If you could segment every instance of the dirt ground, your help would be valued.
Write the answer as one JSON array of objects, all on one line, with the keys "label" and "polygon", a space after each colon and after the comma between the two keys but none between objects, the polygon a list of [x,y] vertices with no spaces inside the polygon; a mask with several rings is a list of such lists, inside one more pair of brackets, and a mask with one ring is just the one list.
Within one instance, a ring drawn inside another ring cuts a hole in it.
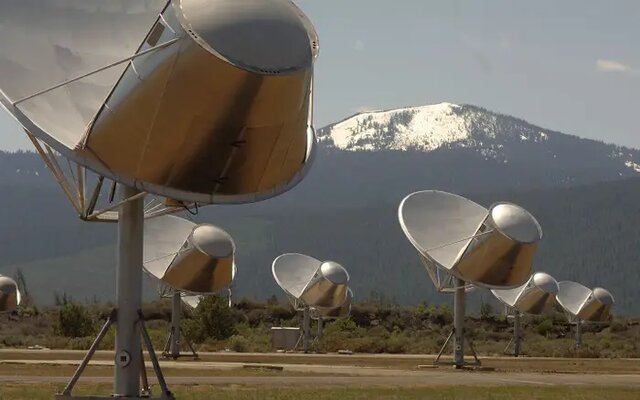
[{"label": "dirt ground", "polygon": [[[295,386],[306,385],[351,385],[418,386],[449,385],[525,385],[548,386],[575,385],[620,386],[640,387],[640,360],[628,359],[616,360],[488,357],[482,360],[487,370],[455,370],[450,366],[431,367],[432,355],[329,355],[206,353],[200,355],[200,360],[161,361],[169,384],[245,385]],[[1,350],[0,355],[0,383],[41,384],[47,383],[62,384],[67,381],[71,371],[78,365],[84,353],[73,351],[55,351]],[[80,380],[84,383],[112,383],[112,352],[100,352],[91,364],[91,371]],[[276,366],[266,374],[259,367]],[[426,368],[419,369],[418,364],[424,364]]]}]

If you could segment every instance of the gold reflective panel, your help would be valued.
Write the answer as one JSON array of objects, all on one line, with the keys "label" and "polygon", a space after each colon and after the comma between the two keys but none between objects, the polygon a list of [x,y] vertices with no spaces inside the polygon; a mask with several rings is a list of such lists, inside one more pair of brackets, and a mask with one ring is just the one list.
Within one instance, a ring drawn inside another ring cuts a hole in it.
[{"label": "gold reflective panel", "polygon": [[350,313],[353,300],[353,294],[350,288],[347,292],[347,298],[342,305],[337,307],[331,308],[324,308],[318,307],[316,310],[318,314],[318,317],[325,319],[334,319],[347,317]]},{"label": "gold reflective panel", "polygon": [[542,238],[542,232],[536,220],[530,214],[520,207],[512,204],[504,203],[493,206],[474,236],[460,254],[453,268],[454,273],[465,280],[491,287],[516,287],[523,284],[530,276],[538,241]]},{"label": "gold reflective panel", "polygon": [[586,321],[599,322],[608,321],[611,317],[610,313],[614,302],[613,296],[607,290],[600,288],[594,288],[587,301],[582,306],[577,314],[577,317]]},{"label": "gold reflective panel", "polygon": [[11,312],[15,310],[20,303],[21,298],[18,289],[16,282],[12,279],[8,277],[4,276],[0,276],[0,312]]},{"label": "gold reflective panel", "polygon": [[92,128],[85,149],[115,172],[130,176],[155,185],[171,187],[179,190],[228,196],[266,192],[293,178],[306,162],[310,72],[287,76],[273,76],[259,75],[243,71],[216,58],[193,42],[187,42],[182,45],[174,57],[170,57],[147,79],[139,83],[134,92],[120,104],[110,107]]},{"label": "gold reflective panel", "polygon": [[[235,248],[230,236],[220,229],[209,225],[197,225],[187,240],[184,247],[176,256],[161,279],[171,286],[178,289],[192,293],[215,293],[231,285],[235,274],[234,256]],[[211,248],[200,246],[202,241],[207,241]]]},{"label": "gold reflective panel", "polygon": [[306,305],[318,307],[331,308],[337,307],[342,305],[346,302],[347,298],[349,276],[346,270],[340,265],[332,261],[328,261],[321,264],[315,275],[307,285],[300,298]]}]

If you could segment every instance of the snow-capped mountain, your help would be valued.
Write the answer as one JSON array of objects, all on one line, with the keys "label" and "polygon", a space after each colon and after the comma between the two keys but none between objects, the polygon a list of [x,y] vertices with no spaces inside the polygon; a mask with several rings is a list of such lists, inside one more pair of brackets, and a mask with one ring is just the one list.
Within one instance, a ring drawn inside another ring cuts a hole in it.
[{"label": "snow-capped mountain", "polygon": [[464,107],[449,103],[382,111],[366,112],[347,119],[334,125],[323,131],[321,139],[343,150],[406,150],[413,149],[427,151],[433,150],[447,144],[462,141],[470,137],[470,130],[473,120],[487,120],[487,116],[480,115],[475,118],[465,118],[461,111]]},{"label": "snow-capped mountain", "polygon": [[[620,166],[635,173],[640,173],[640,158],[637,150],[579,138],[538,127],[516,118],[491,112],[475,106],[441,103],[439,104],[382,111],[365,112],[319,130],[319,141],[328,147],[346,151],[408,151],[429,152],[440,149],[470,149],[481,155],[486,159],[492,159],[505,163],[512,161],[512,157],[518,153],[515,149],[525,147],[545,158],[549,157],[556,159],[567,150],[573,152],[568,156],[574,156],[576,149],[597,145],[601,154],[619,163]],[[573,149],[566,145],[567,140],[579,148]]]}]

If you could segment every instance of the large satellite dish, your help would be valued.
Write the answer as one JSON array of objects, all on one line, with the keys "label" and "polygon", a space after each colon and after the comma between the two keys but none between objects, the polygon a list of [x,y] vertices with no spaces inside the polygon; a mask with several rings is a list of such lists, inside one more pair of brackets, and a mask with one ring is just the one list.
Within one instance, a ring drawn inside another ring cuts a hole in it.
[{"label": "large satellite dish", "polygon": [[579,283],[570,281],[561,281],[559,284],[559,290],[556,298],[561,307],[565,310],[570,322],[576,325],[576,347],[579,348],[582,344],[582,326],[585,322],[592,323],[601,323],[608,322],[611,318],[611,309],[615,302],[613,295],[605,289],[597,287],[592,290]]},{"label": "large satellite dish", "polygon": [[[414,192],[401,201],[398,212],[400,225],[407,238],[417,251],[423,264],[438,290],[455,292],[454,303],[454,329],[445,342],[436,360],[437,364],[450,339],[454,336],[454,365],[458,368],[464,367],[464,299],[470,285],[494,289],[515,288],[525,283],[531,274],[533,259],[539,241],[542,237],[542,229],[534,217],[520,206],[506,202],[494,204],[488,209],[470,200],[455,194],[434,190]],[[474,353],[476,364],[480,363]]]},{"label": "large satellite dish", "polygon": [[559,290],[558,282],[549,274],[542,272],[538,272],[533,274],[527,282],[523,285],[514,289],[492,290],[492,294],[508,307],[513,315],[514,323],[514,336],[507,346],[504,352],[506,352],[512,342],[514,345],[514,356],[519,357],[521,348],[521,314],[528,314],[539,315],[551,310],[556,303],[556,296]]},{"label": "large satellite dish", "polygon": [[614,304],[614,299],[611,293],[605,289],[601,288],[590,289],[576,282],[568,281],[563,281],[559,282],[559,290],[557,296],[557,301],[570,316],[572,318],[584,321],[595,322],[603,322],[610,319],[610,313],[611,309]]},{"label": "large satellite dish", "polygon": [[235,251],[235,243],[229,234],[218,227],[208,224],[197,224],[182,218],[174,216],[163,216],[147,220],[145,224],[144,243],[144,269],[156,279],[178,291],[194,294],[214,294],[230,286],[235,276],[236,268],[234,261]]},{"label": "large satellite dish", "polygon": [[523,284],[530,277],[533,258],[538,242],[542,237],[542,230],[534,217],[521,207],[510,203],[498,203],[487,209],[461,196],[440,191],[431,190],[413,193],[402,200],[399,209],[399,220],[404,233],[419,253],[425,264],[430,268],[442,269],[449,274],[478,286],[497,289],[515,287]]},{"label": "large satellite dish", "polygon": [[557,281],[549,274],[542,272],[538,272],[533,274],[525,284],[519,287],[513,289],[497,290],[495,289],[491,291],[498,299],[509,307],[523,313],[538,315],[542,314],[552,309],[555,302],[555,297],[559,290]]},{"label": "large satellite dish", "polygon": [[182,301],[189,305],[198,303],[201,295],[220,293],[231,285],[236,274],[235,255],[235,243],[229,234],[218,227],[208,224],[197,224],[177,216],[162,216],[147,220],[144,235],[144,269],[163,287],[162,294],[172,297],[172,315],[169,334],[163,350],[163,356],[175,359],[181,357],[181,341],[185,342],[194,358],[199,358],[187,336],[181,331]]},{"label": "large satellite dish", "polygon": [[[57,398],[71,400],[73,387],[111,324],[116,325],[114,388],[113,396],[135,398],[148,394],[145,387],[141,392],[139,376],[143,366],[140,335],[149,353],[164,398],[173,398],[163,377],[141,314],[143,220],[204,203],[247,203],[273,197],[291,188],[303,178],[313,159],[315,136],[312,126],[313,64],[318,52],[318,38],[308,18],[289,0],[23,0],[0,2],[0,102],[23,127],[80,217],[87,220],[118,221],[117,306],[72,380]],[[147,193],[162,197],[144,203]],[[108,193],[102,193],[107,181],[112,181]]]},{"label": "large satellite dish", "polygon": [[12,279],[8,277],[0,275],[0,313],[13,312],[17,308],[21,301],[21,295],[16,282]]},{"label": "large satellite dish", "polygon": [[333,261],[321,261],[306,255],[295,253],[289,253],[278,256],[272,263],[272,273],[277,283],[287,295],[296,310],[303,310],[303,348],[305,353],[309,351],[309,336],[311,315],[312,311],[320,316],[324,313],[342,314],[350,310],[351,299],[348,285],[350,277],[345,268]]},{"label": "large satellite dish", "polygon": [[188,202],[215,203],[253,202],[282,193],[301,179],[311,158],[315,141],[311,120],[313,63],[318,51],[318,38],[308,19],[289,0],[153,0],[149,1],[111,0],[25,0],[1,3],[0,31],[5,39],[0,44],[0,101],[33,137],[69,159],[103,176],[138,190]]}]

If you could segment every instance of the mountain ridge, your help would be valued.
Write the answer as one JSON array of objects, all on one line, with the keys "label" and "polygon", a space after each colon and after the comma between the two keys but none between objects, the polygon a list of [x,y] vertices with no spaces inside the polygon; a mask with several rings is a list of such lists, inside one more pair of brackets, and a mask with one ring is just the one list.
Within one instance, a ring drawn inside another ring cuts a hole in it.
[{"label": "mountain ridge", "polygon": [[[521,141],[546,142],[550,140],[549,136],[557,136],[567,140],[574,140],[578,143],[588,143],[602,145],[611,151],[609,155],[612,159],[621,159],[622,164],[636,172],[640,172],[640,153],[637,149],[567,134],[534,125],[522,119],[504,114],[493,112],[481,107],[467,104],[459,105],[445,102],[431,105],[407,107],[358,113],[318,130],[319,142],[327,147],[348,151],[382,151],[386,150],[407,151],[413,150],[425,152],[433,151],[443,147],[463,147],[479,149],[487,157],[499,158],[505,155],[504,144],[517,138]],[[503,162],[509,162],[504,157]]]}]

